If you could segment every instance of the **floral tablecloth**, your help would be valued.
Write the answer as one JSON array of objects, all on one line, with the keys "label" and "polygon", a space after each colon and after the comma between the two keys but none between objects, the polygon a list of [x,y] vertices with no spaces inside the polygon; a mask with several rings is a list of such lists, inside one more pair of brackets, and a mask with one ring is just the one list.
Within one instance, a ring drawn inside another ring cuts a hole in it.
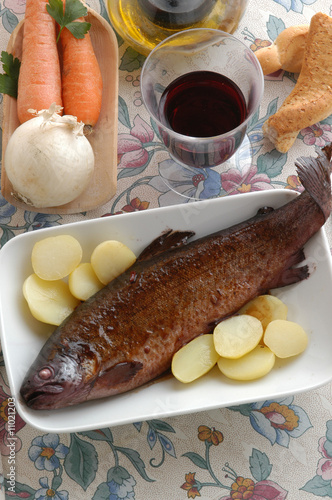
[{"label": "floral tablecloth", "polygon": [[[164,419],[157,419],[111,428],[61,435],[44,433],[28,426],[15,411],[15,401],[11,396],[3,360],[0,375],[0,445],[2,472],[0,484],[0,498],[72,500],[86,499],[103,500],[178,500],[197,497],[206,500],[250,499],[255,500],[308,500],[319,497],[332,498],[332,393],[330,384],[312,391],[283,399],[265,401]],[[144,58],[119,39],[119,123],[118,146],[118,188],[113,199],[99,210],[68,216],[38,214],[17,209],[0,196],[1,246],[20,233],[75,221],[181,203],[190,201],[168,188],[163,178],[177,186],[184,194],[201,199],[228,194],[241,196],[244,192],[280,188],[301,190],[294,168],[294,161],[297,156],[315,154],[315,149],[332,141],[332,116],[317,125],[301,131],[295,145],[288,154],[279,154],[263,136],[261,127],[266,118],[273,113],[294,86],[296,76],[282,71],[266,78],[264,99],[247,132],[255,155],[252,163],[245,154],[238,156],[236,168],[217,176],[204,172],[193,176],[192,172],[175,165],[163,147],[142,103],[139,82]],[[316,11],[332,14],[332,3],[327,0],[249,0],[248,8],[235,34],[254,50],[271,43],[286,26],[308,23]],[[24,15],[25,0],[2,0],[0,4],[0,36],[1,50],[5,50],[11,32]],[[108,19],[104,0],[90,0],[87,4]],[[325,227],[331,244],[329,220]]]}]

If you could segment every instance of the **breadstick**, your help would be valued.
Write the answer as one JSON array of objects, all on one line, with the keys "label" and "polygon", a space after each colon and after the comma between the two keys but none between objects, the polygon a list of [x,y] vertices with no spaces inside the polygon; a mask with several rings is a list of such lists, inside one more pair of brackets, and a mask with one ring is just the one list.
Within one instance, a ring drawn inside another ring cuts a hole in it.
[{"label": "breadstick", "polygon": [[299,25],[284,29],[278,36],[272,45],[258,49],[255,53],[261,65],[262,69],[264,75],[268,75],[280,69],[294,73],[299,73],[301,70],[305,45],[307,35],[309,29],[309,25]]},{"label": "breadstick", "polygon": [[306,42],[302,68],[295,87],[283,103],[279,110],[266,121],[263,126],[263,132],[274,144],[277,150],[283,153],[287,152],[293,144],[300,131],[304,128],[312,125],[328,117],[332,112],[332,18],[322,13],[318,13],[312,16]]}]

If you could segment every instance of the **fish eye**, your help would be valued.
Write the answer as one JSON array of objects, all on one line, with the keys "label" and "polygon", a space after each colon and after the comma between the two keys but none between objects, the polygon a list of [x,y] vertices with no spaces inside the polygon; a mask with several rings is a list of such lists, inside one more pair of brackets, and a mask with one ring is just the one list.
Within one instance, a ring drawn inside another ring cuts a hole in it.
[{"label": "fish eye", "polygon": [[52,377],[53,373],[51,369],[49,367],[45,367],[41,369],[38,374],[40,379],[44,380],[47,380]]}]

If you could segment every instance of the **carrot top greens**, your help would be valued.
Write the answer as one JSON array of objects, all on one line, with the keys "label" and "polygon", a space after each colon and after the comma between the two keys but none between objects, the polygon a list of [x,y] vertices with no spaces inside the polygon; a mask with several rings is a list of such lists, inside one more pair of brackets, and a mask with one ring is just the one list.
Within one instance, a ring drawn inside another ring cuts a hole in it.
[{"label": "carrot top greens", "polygon": [[12,97],[17,98],[17,87],[20,67],[21,63],[18,59],[13,57],[13,55],[6,52],[7,51],[2,51],[0,60],[3,66],[3,69],[5,73],[0,75],[0,91],[1,93],[10,95]]},{"label": "carrot top greens", "polygon": [[90,30],[91,24],[87,22],[75,22],[76,19],[87,15],[87,8],[82,4],[80,0],[66,0],[65,7],[65,11],[63,8],[63,0],[49,0],[49,3],[46,7],[48,12],[55,20],[59,24],[60,28],[57,40],[58,42],[62,29],[67,28],[72,33],[75,38],[79,39],[83,39],[86,33]]}]

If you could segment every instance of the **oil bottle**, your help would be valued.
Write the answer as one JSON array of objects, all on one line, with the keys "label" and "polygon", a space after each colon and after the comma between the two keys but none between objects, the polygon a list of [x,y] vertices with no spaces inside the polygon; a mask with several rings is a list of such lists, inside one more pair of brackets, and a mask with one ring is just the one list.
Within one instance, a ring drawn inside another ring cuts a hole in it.
[{"label": "oil bottle", "polygon": [[245,10],[248,0],[107,0],[108,13],[113,26],[120,36],[139,52],[146,55],[162,40],[175,33],[185,29],[202,27],[220,29],[229,33],[234,33]]}]

